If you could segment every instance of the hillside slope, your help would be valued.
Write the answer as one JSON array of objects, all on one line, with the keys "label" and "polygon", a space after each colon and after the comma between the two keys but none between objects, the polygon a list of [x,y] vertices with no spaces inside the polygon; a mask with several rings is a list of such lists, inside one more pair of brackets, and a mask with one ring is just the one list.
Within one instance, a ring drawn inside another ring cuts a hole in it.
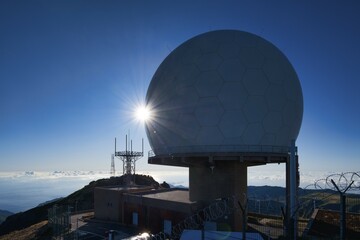
[{"label": "hillside slope", "polygon": [[[76,205],[77,211],[93,209],[94,203],[94,198],[93,193],[95,187],[108,186],[117,186],[122,185],[124,181],[123,176],[119,177],[114,177],[107,179],[102,179],[95,181],[90,182],[88,185],[64,198],[54,201],[50,201],[50,203],[40,205],[24,212],[17,213],[8,217],[4,222],[0,224],[0,236],[11,232],[29,227],[42,221],[47,220],[47,210],[56,204],[59,206],[68,206],[72,207],[74,212]],[[160,187],[159,183],[154,180],[151,176],[139,175],[135,175],[135,183],[139,185],[154,186],[155,189]]]},{"label": "hillside slope", "polygon": [[0,210],[0,225],[4,220],[5,222],[5,219],[9,216],[14,214],[14,213],[4,210]]},{"label": "hillside slope", "polygon": [[51,240],[51,232],[47,225],[47,221],[43,221],[41,222],[33,225],[24,229],[14,231],[5,235],[0,236],[0,240],[12,240],[16,239],[17,240],[30,240],[28,239],[37,240]]}]

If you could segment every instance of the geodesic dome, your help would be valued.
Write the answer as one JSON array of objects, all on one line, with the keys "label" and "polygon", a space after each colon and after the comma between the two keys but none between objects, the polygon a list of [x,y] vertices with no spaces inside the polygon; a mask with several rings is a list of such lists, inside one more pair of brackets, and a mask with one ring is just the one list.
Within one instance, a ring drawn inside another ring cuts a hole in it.
[{"label": "geodesic dome", "polygon": [[284,54],[271,43],[260,37],[250,33],[234,30],[220,30],[205,33],[194,37],[182,44],[169,54],[156,71],[149,86],[146,97],[146,103],[152,114],[152,119],[146,123],[146,131],[151,146],[155,154],[194,153],[223,152],[286,152],[291,141],[297,138],[301,126],[303,111],[303,99],[301,87],[297,75],[292,66]]}]

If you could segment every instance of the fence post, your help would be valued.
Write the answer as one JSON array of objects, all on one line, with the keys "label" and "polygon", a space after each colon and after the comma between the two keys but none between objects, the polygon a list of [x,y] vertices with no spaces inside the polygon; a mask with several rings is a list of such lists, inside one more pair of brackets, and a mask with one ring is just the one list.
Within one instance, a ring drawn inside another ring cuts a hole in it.
[{"label": "fence post", "polygon": [[286,210],[284,210],[284,207],[281,207],[281,211],[283,219],[283,234],[284,236],[288,236],[288,222]]},{"label": "fence post", "polygon": [[248,204],[248,200],[245,194],[245,204],[244,208],[239,200],[238,203],[238,204],[241,210],[242,214],[242,239],[245,240],[246,240],[246,236],[247,220],[247,212]]},{"label": "fence post", "polygon": [[341,207],[340,226],[340,235],[341,239],[346,239],[346,198],[345,194],[340,194],[341,202],[340,201]]},{"label": "fence post", "polygon": [[346,238],[346,198],[345,194],[346,192],[351,186],[354,182],[353,180],[348,186],[347,186],[345,190],[341,191],[334,181],[331,178],[331,183],[332,183],[339,193],[340,197],[340,238],[341,240],[345,240]]},{"label": "fence post", "polygon": [[297,170],[298,172],[296,160],[297,162],[296,154],[297,156],[297,149],[295,144],[295,140],[291,140],[290,155],[290,169],[289,167],[290,174],[289,172],[290,178],[290,211],[289,228],[289,233],[290,239],[292,239],[296,240],[297,238],[297,215],[296,211],[297,211],[296,207],[297,201]]}]

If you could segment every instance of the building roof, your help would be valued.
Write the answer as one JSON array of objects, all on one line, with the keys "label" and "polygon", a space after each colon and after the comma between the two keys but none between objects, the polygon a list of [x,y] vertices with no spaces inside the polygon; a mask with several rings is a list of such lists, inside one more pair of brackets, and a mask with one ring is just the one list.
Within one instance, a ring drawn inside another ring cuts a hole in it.
[{"label": "building roof", "polygon": [[193,202],[189,200],[189,193],[188,189],[172,188],[170,189],[163,189],[125,193],[124,196],[124,201],[128,203],[135,204],[143,205],[144,206],[148,206],[160,209],[168,210],[190,214],[198,207],[198,202]]},{"label": "building roof", "polygon": [[185,189],[165,189],[167,190],[158,191],[154,191],[142,194],[143,193],[139,193],[141,194],[143,198],[147,198],[161,200],[177,202],[192,204],[193,202],[189,200],[189,191]]},{"label": "building roof", "polygon": [[110,186],[96,187],[99,189],[104,189],[114,191],[126,192],[141,191],[148,191],[154,187],[150,186],[143,186],[139,185],[125,186],[120,185],[118,186]]}]

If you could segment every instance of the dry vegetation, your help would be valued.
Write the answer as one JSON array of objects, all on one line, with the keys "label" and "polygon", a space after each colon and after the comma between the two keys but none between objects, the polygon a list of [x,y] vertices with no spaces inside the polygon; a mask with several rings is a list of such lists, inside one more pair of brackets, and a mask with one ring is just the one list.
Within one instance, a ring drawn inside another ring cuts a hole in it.
[{"label": "dry vegetation", "polygon": [[35,224],[27,228],[20,230],[18,230],[2,236],[0,236],[0,240],[15,240],[13,239],[20,240],[39,239],[46,239],[46,236],[45,238],[41,236],[48,230],[47,223],[47,221],[42,221],[42,222]]}]

